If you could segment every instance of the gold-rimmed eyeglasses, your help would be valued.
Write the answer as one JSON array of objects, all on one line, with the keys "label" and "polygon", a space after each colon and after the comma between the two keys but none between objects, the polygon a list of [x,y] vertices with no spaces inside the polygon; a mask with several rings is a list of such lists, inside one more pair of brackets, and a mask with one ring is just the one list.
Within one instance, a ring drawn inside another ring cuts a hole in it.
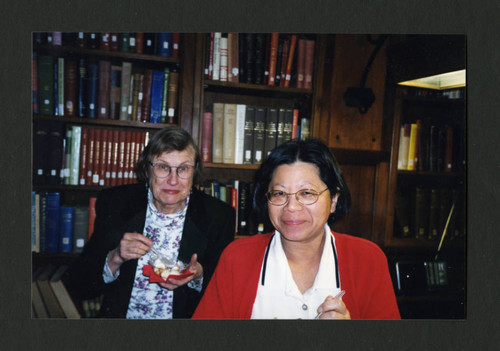
[{"label": "gold-rimmed eyeglasses", "polygon": [[182,165],[177,167],[168,165],[160,162],[155,163],[151,163],[154,175],[159,178],[164,178],[170,176],[173,168],[175,169],[178,177],[182,179],[188,179],[193,176],[194,170],[194,165]]},{"label": "gold-rimmed eyeglasses", "polygon": [[302,189],[294,193],[287,193],[283,191],[279,190],[274,190],[270,191],[265,194],[269,202],[273,205],[278,206],[282,206],[288,203],[289,199],[289,195],[295,195],[296,200],[303,205],[311,205],[317,202],[321,194],[325,192],[329,188],[327,188],[319,192],[311,189]]}]

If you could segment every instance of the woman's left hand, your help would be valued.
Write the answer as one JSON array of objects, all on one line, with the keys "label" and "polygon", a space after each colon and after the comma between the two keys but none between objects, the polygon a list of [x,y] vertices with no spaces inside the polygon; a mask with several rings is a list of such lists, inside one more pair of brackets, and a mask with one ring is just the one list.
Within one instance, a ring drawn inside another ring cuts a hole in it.
[{"label": "woman's left hand", "polygon": [[187,269],[194,274],[190,276],[183,279],[179,279],[179,280],[171,278],[167,282],[163,282],[157,283],[161,286],[169,290],[173,290],[188,283],[193,280],[200,280],[203,275],[203,268],[201,264],[197,260],[197,255],[196,253],[192,255],[191,260]]},{"label": "woman's left hand", "polygon": [[322,304],[318,308],[318,313],[320,313],[319,319],[351,319],[350,314],[342,300],[338,298],[334,298],[333,296],[328,296]]}]

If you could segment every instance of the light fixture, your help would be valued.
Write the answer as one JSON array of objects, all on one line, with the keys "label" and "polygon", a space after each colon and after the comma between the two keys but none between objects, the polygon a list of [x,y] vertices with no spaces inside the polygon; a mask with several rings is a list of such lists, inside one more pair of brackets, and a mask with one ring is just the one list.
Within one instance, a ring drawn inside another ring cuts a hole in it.
[{"label": "light fixture", "polygon": [[461,70],[435,75],[416,79],[397,83],[401,85],[422,88],[440,90],[458,88],[466,86],[466,70],[465,69]]}]

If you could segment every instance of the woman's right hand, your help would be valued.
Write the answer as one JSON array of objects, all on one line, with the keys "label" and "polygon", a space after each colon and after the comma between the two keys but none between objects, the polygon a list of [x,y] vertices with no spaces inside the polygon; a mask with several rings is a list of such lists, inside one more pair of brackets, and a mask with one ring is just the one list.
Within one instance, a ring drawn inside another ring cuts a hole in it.
[{"label": "woman's right hand", "polygon": [[149,238],[141,234],[137,233],[125,233],[118,247],[111,251],[108,257],[108,265],[111,270],[114,274],[119,267],[126,261],[133,259],[137,259],[141,257],[145,254],[150,251],[151,246],[153,245],[153,241]]}]

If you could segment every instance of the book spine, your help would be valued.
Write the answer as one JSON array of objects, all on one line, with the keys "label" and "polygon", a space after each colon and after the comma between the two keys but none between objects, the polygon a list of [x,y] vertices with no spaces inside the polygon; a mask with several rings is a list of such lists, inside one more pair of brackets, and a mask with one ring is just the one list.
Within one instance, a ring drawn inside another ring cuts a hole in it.
[{"label": "book spine", "polygon": [[110,45],[111,37],[109,32],[101,32],[99,38],[100,38],[99,45],[100,50],[105,51],[110,51]]},{"label": "book spine", "polygon": [[142,32],[136,32],[135,35],[135,52],[139,54],[143,54],[144,38],[144,33]]},{"label": "book spine", "polygon": [[242,181],[240,181],[238,187],[239,192],[238,201],[238,214],[237,235],[249,235],[248,229],[248,225],[250,204],[250,198],[249,183]]},{"label": "book spine", "polygon": [[77,81],[78,87],[78,99],[77,110],[78,108],[77,116],[82,118],[87,116],[87,108],[88,104],[87,99],[87,64],[85,58],[80,58],[78,62],[78,83]]},{"label": "book spine", "polygon": [[276,59],[275,72],[275,86],[280,86],[281,84],[281,70],[282,60],[284,45],[284,40],[283,38],[279,38],[278,43]]},{"label": "book spine", "polygon": [[234,164],[243,164],[244,156],[244,145],[245,123],[246,105],[242,104],[236,104],[236,120],[235,131]]},{"label": "book spine", "polygon": [[228,41],[227,37],[221,37],[219,42],[220,50],[220,61],[219,80],[222,81],[228,81]]},{"label": "book spine", "polygon": [[149,69],[146,69],[144,74],[143,83],[143,98],[141,104],[141,122],[149,122],[150,118],[151,96],[153,70]]},{"label": "book spine", "polygon": [[93,160],[93,164],[91,180],[91,184],[94,185],[99,185],[99,179],[101,163],[100,159],[101,157],[102,132],[103,130],[99,128],[95,128],[97,129],[94,129],[94,143]]},{"label": "book spine", "polygon": [[207,77],[209,80],[213,80],[213,68],[214,50],[215,38],[215,34],[214,32],[210,32],[208,42],[208,68]]},{"label": "book spine", "polygon": [[266,107],[256,107],[255,111],[254,128],[254,138],[253,145],[254,143],[253,159],[255,164],[258,164],[262,163],[264,155],[265,138],[266,120]]},{"label": "book spine", "polygon": [[253,68],[249,73],[253,75],[250,78],[250,82],[256,84],[267,84],[269,75],[269,56],[270,54],[268,48],[268,35],[264,33],[254,33],[253,36],[253,51],[252,55],[253,59]]},{"label": "book spine", "polygon": [[168,89],[167,100],[168,98],[167,105],[167,122],[171,124],[175,124],[175,118],[177,114],[178,87],[179,77],[179,73],[176,71],[171,71],[169,80]]},{"label": "book spine", "polygon": [[120,111],[120,120],[128,120],[128,107],[130,96],[130,87],[132,71],[132,64],[129,62],[122,62],[121,83],[121,88]]},{"label": "book spine", "polygon": [[202,162],[209,163],[212,161],[212,134],[213,116],[212,112],[203,112],[202,128],[201,149]]},{"label": "book spine", "polygon": [[213,117],[213,126],[212,130],[213,134],[212,147],[212,163],[222,163],[223,161],[222,153],[223,147],[223,141],[224,119],[224,103],[214,103],[212,107]]},{"label": "book spine", "polygon": [[68,206],[60,206],[60,233],[59,248],[59,252],[65,253],[69,253],[73,251],[73,234],[74,212],[74,207]]},{"label": "book spine", "polygon": [[128,32],[124,32],[120,34],[120,40],[119,51],[122,52],[130,52],[130,33]]},{"label": "book spine", "polygon": [[112,32],[114,33],[110,33],[110,51],[119,51],[120,42],[118,33]]},{"label": "book spine", "polygon": [[215,32],[214,35],[214,41],[213,58],[212,79],[213,80],[220,80],[220,41],[222,34],[221,32]]},{"label": "book spine", "polygon": [[179,32],[175,32],[173,33],[172,34],[172,56],[173,58],[177,58],[179,57],[180,43],[180,34]]},{"label": "book spine", "polygon": [[64,104],[65,108],[65,115],[72,117],[76,115],[76,109],[78,101],[77,98],[77,82],[78,80],[77,65],[76,61],[72,60],[67,60],[65,68],[65,81],[64,85],[65,89],[64,94],[65,100]]},{"label": "book spine", "polygon": [[119,151],[120,145],[119,140],[120,136],[120,131],[118,130],[113,130],[113,134],[112,141],[113,139],[112,152],[112,161],[111,174],[110,185],[112,186],[116,186],[117,184],[118,168]]},{"label": "book spine", "polygon": [[167,57],[171,57],[172,55],[172,33],[168,32],[160,32],[162,33],[158,33],[158,40],[157,55]]},{"label": "book spine", "polygon": [[239,82],[239,69],[238,71],[239,63],[239,59],[238,54],[239,52],[238,48],[238,44],[239,38],[238,33],[228,33],[228,81],[233,82]]},{"label": "book spine", "polygon": [[87,118],[97,118],[98,88],[98,65],[94,63],[89,63],[88,68],[87,66],[88,71],[87,92]]},{"label": "book spine", "polygon": [[80,149],[79,172],[78,179],[79,177],[79,185],[86,185],[87,175],[87,167],[88,163],[87,161],[87,157],[89,142],[89,127],[82,127],[81,138]]},{"label": "book spine", "polygon": [[48,192],[46,196],[46,221],[45,244],[45,252],[50,253],[54,253],[58,252],[60,229],[60,193],[56,192]]},{"label": "book spine", "polygon": [[310,135],[310,119],[305,118],[301,118],[300,133],[300,140],[305,140],[309,139]]},{"label": "book spine", "polygon": [[120,116],[121,89],[121,75],[122,67],[118,65],[111,65],[110,69],[109,106],[109,118],[113,120],[119,120]]},{"label": "book spine", "polygon": [[278,146],[282,144],[285,140],[284,129],[285,125],[286,113],[286,109],[284,108],[279,108],[278,110],[278,114],[276,132],[276,146]]},{"label": "book spine", "polygon": [[100,186],[104,186],[105,184],[107,160],[106,158],[107,154],[108,141],[108,132],[110,132],[106,129],[102,129],[101,131],[100,152],[99,160],[100,160],[98,177],[99,185]]},{"label": "book spine", "polygon": [[94,224],[96,216],[96,209],[95,207],[97,198],[95,197],[91,197],[89,198],[88,217],[88,239],[90,239],[94,231]]},{"label": "book spine", "polygon": [[315,41],[311,40],[306,40],[305,43],[305,47],[304,70],[304,86],[302,86],[306,89],[312,89],[313,79],[313,71],[314,57],[314,53]]},{"label": "book spine", "polygon": [[439,234],[439,225],[440,203],[440,190],[435,188],[430,189],[429,210],[429,218],[428,239],[433,240],[437,239]]},{"label": "book spine", "polygon": [[251,106],[246,106],[245,116],[244,145],[244,157],[243,164],[253,164],[253,151],[254,131],[255,107]]},{"label": "book spine", "polygon": [[426,238],[428,232],[429,208],[429,189],[417,187],[415,191],[415,201],[414,230],[416,238]]},{"label": "book spine", "polygon": [[271,38],[270,58],[269,71],[269,76],[267,84],[271,86],[275,86],[276,71],[277,55],[278,47],[279,33],[272,33]]},{"label": "book spine", "polygon": [[161,115],[161,123],[166,123],[167,121],[167,113],[168,92],[169,86],[170,70],[168,67],[164,69],[163,87],[162,94]]},{"label": "book spine", "polygon": [[98,101],[97,118],[109,118],[110,89],[110,73],[111,65],[110,61],[100,60],[99,63]]},{"label": "book spine", "polygon": [[244,51],[244,56],[245,60],[244,69],[244,74],[239,82],[246,83],[253,83],[254,81],[255,71],[254,67],[255,63],[255,54],[254,50],[255,38],[255,34],[251,33],[245,33],[244,44],[245,42]]},{"label": "book spine", "polygon": [[446,127],[446,137],[445,158],[445,172],[451,172],[453,169],[453,129],[450,127]]},{"label": "book spine", "polygon": [[284,87],[289,87],[290,85],[292,68],[294,63],[297,39],[297,35],[292,35],[290,41],[290,46],[287,63],[286,67],[285,80]]},{"label": "book spine", "polygon": [[163,86],[164,72],[156,70],[153,72],[151,93],[150,122],[153,123],[161,123],[161,107],[163,91]]},{"label": "book spine", "polygon": [[292,134],[293,114],[293,109],[285,109],[285,117],[283,131],[283,141],[285,142],[292,139]]},{"label": "book spine", "polygon": [[298,126],[299,114],[299,110],[297,109],[293,109],[292,130],[292,139],[297,139],[298,137]]},{"label": "book spine", "polygon": [[106,186],[110,186],[111,184],[111,178],[112,166],[113,158],[112,160],[113,150],[113,143],[114,131],[109,129],[108,134],[106,141],[105,141],[107,145],[106,149],[105,162],[105,168],[104,185]]},{"label": "book spine", "polygon": [[417,128],[417,124],[415,123],[411,123],[410,126],[410,136],[408,149],[407,162],[407,170],[411,171],[415,170],[415,163],[414,163],[416,152],[416,148]]},{"label": "book spine", "polygon": [[65,60],[63,57],[59,57],[58,60],[57,72],[58,90],[58,115],[60,116],[64,116],[65,108],[65,93],[64,95],[65,89]]},{"label": "book spine", "polygon": [[36,121],[35,120],[33,127],[33,184],[45,184],[47,181],[47,174],[48,166],[47,168],[48,154],[48,136],[49,132],[46,124]]},{"label": "book spine", "polygon": [[74,125],[72,126],[71,145],[71,156],[69,170],[70,174],[69,175],[69,185],[78,185],[79,181],[80,156],[81,146],[81,141],[82,127]]},{"label": "book spine", "polygon": [[304,85],[305,79],[305,58],[306,54],[305,41],[304,39],[298,39],[297,46],[297,76],[296,87],[299,88],[303,88],[306,86]]},{"label": "book spine", "polygon": [[40,112],[43,115],[54,115],[54,90],[53,79],[54,61],[51,56],[41,55],[39,58],[39,90]]},{"label": "book spine", "polygon": [[[402,170],[407,170],[408,168],[408,158],[410,142],[411,130],[411,124],[407,123],[403,123],[403,133],[401,149],[401,155],[402,159],[397,161],[399,165],[399,161],[402,161],[400,162],[401,168],[398,168]],[[399,156],[399,151],[398,154]]]},{"label": "book spine", "polygon": [[235,160],[235,144],[236,122],[236,104],[232,104],[226,103],[224,106],[224,113],[223,136],[223,144],[222,153],[223,163],[230,164],[234,164]]},{"label": "book spine", "polygon": [[277,133],[278,111],[276,108],[268,108],[266,112],[266,121],[265,136],[264,149],[264,153],[263,158],[267,157],[272,150],[276,147]]},{"label": "book spine", "polygon": [[284,87],[285,85],[286,71],[290,46],[290,38],[285,38],[283,44],[283,51],[281,61],[280,78],[280,82],[279,87]]},{"label": "book spine", "polygon": [[59,123],[54,123],[49,126],[48,143],[48,162],[47,183],[52,185],[57,184],[61,184],[61,171],[64,166],[63,162],[64,154],[64,141],[65,133],[64,126]]},{"label": "book spine", "polygon": [[86,162],[87,160],[86,168],[87,172],[85,181],[85,185],[92,185],[93,183],[94,162],[95,132],[95,128],[89,128],[88,131],[88,140],[87,153]]},{"label": "book spine", "polygon": [[134,73],[133,85],[132,92],[132,99],[131,120],[134,121],[139,121],[140,119],[140,115],[139,117],[140,110],[139,106],[142,99],[142,94],[141,90],[143,85],[143,75],[139,73]]}]

